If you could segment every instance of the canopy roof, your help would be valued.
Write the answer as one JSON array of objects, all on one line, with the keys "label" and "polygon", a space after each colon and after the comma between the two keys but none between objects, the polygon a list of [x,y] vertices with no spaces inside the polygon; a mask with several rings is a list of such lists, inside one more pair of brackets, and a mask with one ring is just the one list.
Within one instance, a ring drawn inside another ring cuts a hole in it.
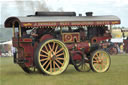
[{"label": "canopy roof", "polygon": [[112,15],[108,15],[106,16],[38,16],[22,17],[9,17],[5,22],[5,27],[12,27],[12,23],[14,22],[18,22],[21,26],[22,27],[35,27],[50,26],[85,26],[100,25],[107,25],[120,24],[120,19],[116,16]]}]

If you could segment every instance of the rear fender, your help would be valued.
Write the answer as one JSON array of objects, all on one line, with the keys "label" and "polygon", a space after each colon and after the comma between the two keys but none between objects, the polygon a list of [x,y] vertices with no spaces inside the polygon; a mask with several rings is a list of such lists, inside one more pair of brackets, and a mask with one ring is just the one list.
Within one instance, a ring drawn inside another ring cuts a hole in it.
[{"label": "rear fender", "polygon": [[50,34],[46,34],[44,35],[40,38],[40,42],[41,42],[47,39],[50,39],[55,38]]}]

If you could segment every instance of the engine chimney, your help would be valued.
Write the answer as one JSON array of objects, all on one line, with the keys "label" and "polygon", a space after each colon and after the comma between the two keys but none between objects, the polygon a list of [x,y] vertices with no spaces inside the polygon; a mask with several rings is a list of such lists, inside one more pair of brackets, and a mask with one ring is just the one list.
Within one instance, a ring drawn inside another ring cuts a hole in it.
[{"label": "engine chimney", "polygon": [[86,16],[93,16],[93,12],[86,12]]},{"label": "engine chimney", "polygon": [[79,14],[79,16],[82,16],[82,14]]}]

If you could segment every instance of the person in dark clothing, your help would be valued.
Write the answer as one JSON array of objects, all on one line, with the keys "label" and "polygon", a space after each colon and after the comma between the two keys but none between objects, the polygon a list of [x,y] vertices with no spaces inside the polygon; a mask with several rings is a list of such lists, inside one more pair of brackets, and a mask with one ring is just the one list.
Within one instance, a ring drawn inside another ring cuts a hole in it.
[{"label": "person in dark clothing", "polygon": [[22,35],[22,38],[29,38],[31,36],[28,34],[26,33],[28,32],[24,31]]},{"label": "person in dark clothing", "polygon": [[36,41],[38,42],[37,36],[38,38],[37,29],[34,28],[30,33],[30,38],[32,38],[32,43],[33,47]]},{"label": "person in dark clothing", "polygon": [[38,36],[37,29],[33,29],[30,34],[33,38],[36,38]]},{"label": "person in dark clothing", "polygon": [[98,36],[98,31],[97,27],[89,27],[91,26],[87,27],[87,33],[88,39],[90,39],[94,37],[94,36]]}]

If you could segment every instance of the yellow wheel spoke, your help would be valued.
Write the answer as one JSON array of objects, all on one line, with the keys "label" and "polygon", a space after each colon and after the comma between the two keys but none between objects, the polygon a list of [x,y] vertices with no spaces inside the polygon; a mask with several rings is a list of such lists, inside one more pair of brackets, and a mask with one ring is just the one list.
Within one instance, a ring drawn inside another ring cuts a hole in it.
[{"label": "yellow wheel spoke", "polygon": [[58,60],[64,60],[64,58],[61,58],[57,57]]},{"label": "yellow wheel spoke", "polygon": [[55,68],[55,61],[53,61],[53,63],[54,73],[56,71]]},{"label": "yellow wheel spoke", "polygon": [[50,62],[49,62],[45,69],[47,70],[47,69],[50,64]]},{"label": "yellow wheel spoke", "polygon": [[103,64],[106,65],[107,63],[107,61],[104,61]]},{"label": "yellow wheel spoke", "polygon": [[57,54],[63,50],[65,48],[61,48],[60,50],[55,53]]},{"label": "yellow wheel spoke", "polygon": [[56,52],[58,48],[58,43],[55,49],[55,53]]},{"label": "yellow wheel spoke", "polygon": [[60,66],[55,62],[55,65],[61,70]]},{"label": "yellow wheel spoke", "polygon": [[100,57],[104,56],[102,54],[104,53],[99,53],[99,57]]},{"label": "yellow wheel spoke", "polygon": [[99,69],[100,68],[100,64],[97,64],[96,68]]},{"label": "yellow wheel spoke", "polygon": [[103,59],[107,59],[107,57],[102,57]]},{"label": "yellow wheel spoke", "polygon": [[55,60],[63,66],[63,63],[62,63],[58,60],[57,59]]},{"label": "yellow wheel spoke", "polygon": [[98,61],[93,61],[94,63],[98,63]]},{"label": "yellow wheel spoke", "polygon": [[97,60],[97,57],[95,57],[93,58]]},{"label": "yellow wheel spoke", "polygon": [[55,46],[55,42],[53,42],[52,50],[54,50]]},{"label": "yellow wheel spoke", "polygon": [[97,53],[100,55],[97,56],[101,57],[101,53]]},{"label": "yellow wheel spoke", "polygon": [[98,59],[101,59],[101,57],[99,53]]},{"label": "yellow wheel spoke", "polygon": [[103,61],[107,60],[107,57],[102,57],[101,61],[102,60]]},{"label": "yellow wheel spoke", "polygon": [[105,56],[104,52],[103,55],[104,56]]},{"label": "yellow wheel spoke", "polygon": [[40,59],[40,61],[44,61],[49,59],[47,58],[43,59]]},{"label": "yellow wheel spoke", "polygon": [[45,44],[45,48],[48,53],[48,49]]},{"label": "yellow wheel spoke", "polygon": [[45,63],[41,66],[44,66],[48,61],[49,60],[45,61]]},{"label": "yellow wheel spoke", "polygon": [[102,66],[103,64],[104,68],[106,68],[106,64],[103,63]]},{"label": "yellow wheel spoke", "polygon": [[98,57],[98,60],[101,60],[101,57]]},{"label": "yellow wheel spoke", "polygon": [[50,72],[52,72],[52,61],[50,59]]},{"label": "yellow wheel spoke", "polygon": [[46,54],[48,54],[46,51],[42,50],[40,51]]},{"label": "yellow wheel spoke", "polygon": [[97,52],[95,56],[98,57],[98,53]]},{"label": "yellow wheel spoke", "polygon": [[64,55],[64,53],[62,53],[55,56],[58,57],[62,55]]},{"label": "yellow wheel spoke", "polygon": [[40,54],[41,57],[48,57],[48,56]]},{"label": "yellow wheel spoke", "polygon": [[50,44],[48,42],[48,45],[50,49],[51,52],[52,50]]},{"label": "yellow wheel spoke", "polygon": [[102,70],[102,67],[100,63],[99,66],[99,70]]},{"label": "yellow wheel spoke", "polygon": [[95,60],[98,61],[98,57],[94,57]]},{"label": "yellow wheel spoke", "polygon": [[102,70],[101,65],[100,63],[99,66],[99,70]]},{"label": "yellow wheel spoke", "polygon": [[102,69],[104,69],[104,65],[102,63],[101,65]]},{"label": "yellow wheel spoke", "polygon": [[103,61],[104,60],[103,57],[99,58]]}]

